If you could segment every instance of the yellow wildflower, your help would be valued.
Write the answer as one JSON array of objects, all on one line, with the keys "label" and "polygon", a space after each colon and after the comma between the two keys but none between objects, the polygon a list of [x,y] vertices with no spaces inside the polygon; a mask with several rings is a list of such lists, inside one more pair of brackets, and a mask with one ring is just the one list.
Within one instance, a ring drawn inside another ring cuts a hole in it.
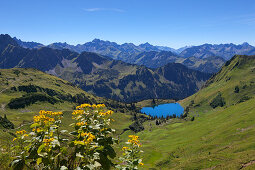
[{"label": "yellow wildflower", "polygon": [[26,133],[26,131],[24,130],[20,130],[22,131],[16,131],[16,134],[21,134],[21,135]]},{"label": "yellow wildflower", "polygon": [[122,150],[124,151],[130,149],[127,147],[123,147]]},{"label": "yellow wildflower", "polygon": [[83,123],[85,122],[80,122],[76,123],[76,126],[80,126],[87,125],[87,122]]}]

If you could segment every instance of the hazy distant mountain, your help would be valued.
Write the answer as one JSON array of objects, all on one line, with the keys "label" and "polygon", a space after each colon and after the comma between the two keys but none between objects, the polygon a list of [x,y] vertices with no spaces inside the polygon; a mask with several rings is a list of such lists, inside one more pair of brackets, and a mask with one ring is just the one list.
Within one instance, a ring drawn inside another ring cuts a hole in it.
[{"label": "hazy distant mountain", "polygon": [[21,40],[16,38],[17,37],[12,38],[22,47],[26,48],[30,48],[30,49],[43,47],[44,45],[40,43],[35,42],[31,41],[33,42],[25,42]]},{"label": "hazy distant mountain", "polygon": [[[141,66],[126,63],[122,61],[110,59],[99,54],[88,52],[82,52],[81,54],[65,49],[60,50],[47,47],[42,47],[38,49],[32,49],[24,48],[18,45],[17,42],[8,35],[0,35],[0,68],[12,68],[16,67],[27,68],[35,68],[40,70],[57,76],[67,80],[79,86],[83,89],[96,95],[123,101],[130,102],[152,98],[168,98],[181,99],[195,93],[211,75],[197,71],[192,70],[180,64],[171,63],[161,68],[155,69],[151,69]],[[148,48],[147,44],[140,48]],[[127,47],[131,46],[127,43]]]},{"label": "hazy distant mountain", "polygon": [[220,70],[221,66],[227,61],[223,59],[223,58],[215,56],[208,57],[203,59],[194,57],[184,58],[185,57],[180,57],[176,54],[169,51],[161,51],[159,52],[155,51],[151,51],[149,52],[143,52],[135,56],[128,58],[130,59],[125,62],[127,62],[139,65],[144,65],[147,67],[152,68],[156,68],[161,67],[169,63],[180,63],[192,69],[198,70],[204,72],[211,73],[215,73]]},{"label": "hazy distant mountain", "polygon": [[131,56],[136,55],[142,52],[147,51],[160,51],[158,48],[148,43],[141,44],[137,46],[132,43],[125,43],[120,45],[114,42],[99,40],[101,39],[95,39],[91,42],[88,42],[84,44],[79,44],[75,46],[74,45],[70,45],[66,43],[55,43],[48,45],[48,47],[58,49],[64,49],[64,48],[80,53],[85,51],[90,52],[94,52],[103,55],[108,56],[114,59],[117,59],[125,61],[127,59]]},{"label": "hazy distant mountain", "polygon": [[182,47],[178,49],[171,48],[166,46],[156,46],[159,50],[164,51],[170,51],[174,53],[179,54],[184,50],[191,47],[192,46],[188,46]]},{"label": "hazy distant mountain", "polygon": [[151,51],[147,52],[143,52],[135,56],[134,56],[128,60],[127,61],[127,62],[140,65],[145,65],[146,67],[153,68],[157,68],[165,65],[169,63],[175,63],[179,58],[180,57],[176,54],[170,51],[159,51],[161,52],[155,51]]},{"label": "hazy distant mountain", "polygon": [[235,55],[251,55],[255,54],[255,47],[252,46],[247,43],[242,43],[244,44],[236,45],[231,43],[229,44],[220,44],[218,45],[206,44],[198,46],[194,46],[186,49],[180,53],[180,56],[185,58],[192,57],[201,58],[205,58],[213,56],[219,56],[225,59],[226,60],[228,60]]}]

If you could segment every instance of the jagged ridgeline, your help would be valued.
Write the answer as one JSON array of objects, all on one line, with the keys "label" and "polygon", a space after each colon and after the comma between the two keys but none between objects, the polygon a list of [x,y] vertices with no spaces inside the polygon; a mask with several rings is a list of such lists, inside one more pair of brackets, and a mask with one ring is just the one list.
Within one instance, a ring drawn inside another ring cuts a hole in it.
[{"label": "jagged ridgeline", "polygon": [[[168,98],[179,100],[195,93],[211,75],[209,74],[189,69],[181,64],[170,63],[162,67],[155,69],[150,69],[143,66],[132,65],[118,60],[113,60],[108,57],[89,52],[84,52],[80,54],[66,49],[59,50],[46,47],[42,47],[38,49],[32,49],[24,48],[18,45],[17,42],[8,35],[0,35],[0,68],[12,68],[16,67],[25,68],[34,68],[57,76],[77,85],[86,91],[99,96],[126,102],[131,102],[154,98]],[[54,103],[55,101],[50,98],[44,99]]]}]

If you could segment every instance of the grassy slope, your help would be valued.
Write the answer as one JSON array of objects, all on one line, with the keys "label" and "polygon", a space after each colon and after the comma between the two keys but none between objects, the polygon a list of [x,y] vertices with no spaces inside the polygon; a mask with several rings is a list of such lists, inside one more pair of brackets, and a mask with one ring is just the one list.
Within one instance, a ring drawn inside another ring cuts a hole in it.
[{"label": "grassy slope", "polygon": [[[248,164],[255,159],[255,122],[255,99],[253,98],[247,101],[240,103],[237,102],[244,96],[254,97],[255,91],[255,57],[238,56],[234,58],[228,66],[224,66],[220,72],[212,79],[210,80],[211,84],[197,93],[181,102],[182,106],[187,106],[194,100],[193,106],[191,107],[190,116],[195,116],[195,121],[173,120],[160,126],[155,126],[155,122],[147,122],[145,126],[146,130],[137,134],[142,138],[144,154],[145,168],[171,169],[201,169],[205,168],[228,169],[237,169],[243,166],[250,165],[245,168],[255,168],[255,164]],[[208,105],[213,98],[217,95],[220,90],[226,101],[226,107],[213,109]],[[234,89],[237,84],[240,89],[240,93],[234,93]],[[128,134],[128,133],[123,135],[123,140]],[[241,88],[246,85],[245,89]]]},{"label": "grassy slope", "polygon": [[[33,69],[13,69],[0,69],[0,116],[4,116],[5,113],[9,120],[14,123],[16,129],[21,125],[28,124],[32,121],[34,115],[38,113],[41,110],[64,111],[63,127],[69,128],[69,124],[72,122],[71,115],[73,107],[77,105],[76,103],[64,102],[63,103],[59,102],[53,105],[49,103],[45,102],[38,102],[22,109],[10,109],[6,106],[10,100],[14,98],[21,97],[26,92],[19,92],[10,90],[10,88],[14,86],[25,85],[31,85],[29,84],[40,86],[40,87],[52,89],[61,93],[62,94],[66,94],[68,93],[72,95],[83,93],[91,100],[97,103],[104,103],[108,102],[111,103],[114,101],[94,96],[72,85],[66,81],[51,75],[46,74],[40,71]],[[123,129],[127,127],[132,123],[130,119],[130,115],[122,113],[115,109],[112,110],[118,111],[112,117],[116,120],[112,125],[117,129],[117,133],[121,133]],[[14,132],[17,130],[4,130],[0,124],[0,145],[8,143],[14,137],[9,134],[9,132]],[[20,72],[19,75],[15,74],[15,70]],[[29,125],[21,127],[27,128]],[[120,103],[118,104],[125,105]]]}]

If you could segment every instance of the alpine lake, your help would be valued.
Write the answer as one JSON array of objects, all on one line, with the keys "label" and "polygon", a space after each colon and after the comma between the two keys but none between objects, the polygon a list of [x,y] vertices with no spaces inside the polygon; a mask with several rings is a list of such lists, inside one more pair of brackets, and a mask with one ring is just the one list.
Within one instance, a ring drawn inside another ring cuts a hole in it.
[{"label": "alpine lake", "polygon": [[166,118],[168,116],[173,116],[180,117],[184,112],[184,108],[178,103],[169,103],[165,104],[161,104],[156,106],[150,107],[144,107],[141,109],[141,113],[143,113],[149,115],[153,117],[158,117],[158,118],[162,117]]}]

